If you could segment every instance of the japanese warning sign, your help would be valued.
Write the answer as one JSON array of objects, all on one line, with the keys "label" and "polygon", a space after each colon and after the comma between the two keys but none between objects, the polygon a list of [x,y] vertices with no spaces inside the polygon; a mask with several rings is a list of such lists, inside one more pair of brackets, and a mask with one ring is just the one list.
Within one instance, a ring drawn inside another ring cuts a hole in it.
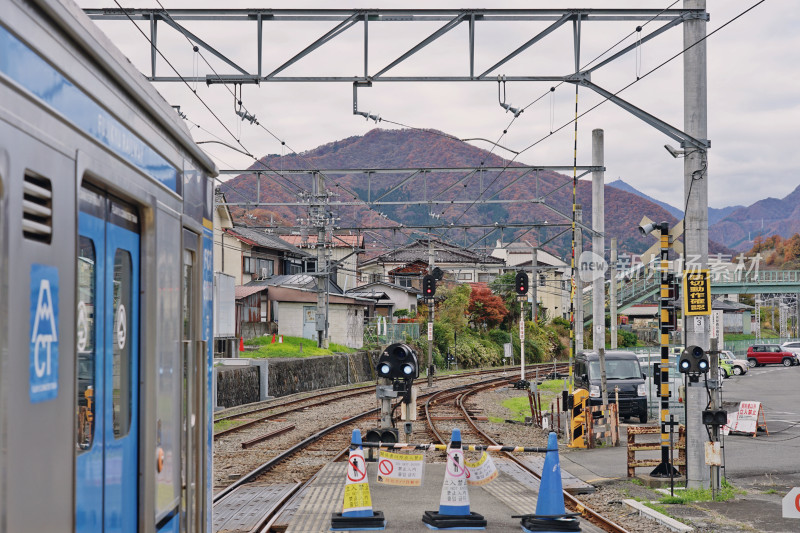
[{"label": "japanese warning sign", "polygon": [[469,485],[483,485],[488,483],[495,479],[498,475],[498,472],[490,455],[484,451],[478,461],[474,462],[465,462],[469,474],[467,480]]},{"label": "japanese warning sign", "polygon": [[410,455],[381,451],[378,460],[378,464],[377,483],[392,485],[407,486],[421,486],[423,482],[424,464],[424,454],[416,454]]},{"label": "japanese warning sign", "polygon": [[347,478],[344,493],[343,510],[343,514],[351,514],[357,511],[372,511],[372,506],[371,499],[367,477],[367,463],[365,462],[362,449],[359,447],[350,451],[347,470]]},{"label": "japanese warning sign", "polygon": [[447,459],[446,470],[440,500],[440,514],[469,514],[469,497],[467,487],[467,479],[468,473],[465,467],[463,457],[463,451],[459,448],[447,448]]},{"label": "japanese warning sign", "polygon": [[711,306],[710,289],[709,272],[706,268],[705,270],[694,270],[686,272],[684,278],[684,304],[683,309],[684,315],[707,315],[711,314]]}]

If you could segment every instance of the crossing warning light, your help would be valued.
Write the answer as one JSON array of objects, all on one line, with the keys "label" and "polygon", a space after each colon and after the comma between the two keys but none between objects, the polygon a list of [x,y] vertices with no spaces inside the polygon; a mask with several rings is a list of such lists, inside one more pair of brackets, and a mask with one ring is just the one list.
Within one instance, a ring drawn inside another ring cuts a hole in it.
[{"label": "crossing warning light", "polygon": [[576,448],[587,448],[586,422],[586,403],[590,393],[585,389],[575,389],[573,396],[572,406],[571,429],[572,441],[569,447]]},{"label": "crossing warning light", "polygon": [[423,278],[423,296],[429,298],[434,296],[436,291],[436,279],[431,275],[425,275]]},{"label": "crossing warning light", "polygon": [[721,426],[727,424],[727,411],[723,410],[703,410],[702,413],[702,422],[704,425]]},{"label": "crossing warning light", "polygon": [[517,294],[521,296],[528,294],[528,283],[529,279],[527,273],[521,271],[516,274],[515,281],[515,289]]},{"label": "crossing warning light", "polygon": [[701,373],[706,373],[709,371],[710,367],[708,356],[704,350],[698,346],[689,346],[683,352],[679,361],[679,372],[698,375]]}]

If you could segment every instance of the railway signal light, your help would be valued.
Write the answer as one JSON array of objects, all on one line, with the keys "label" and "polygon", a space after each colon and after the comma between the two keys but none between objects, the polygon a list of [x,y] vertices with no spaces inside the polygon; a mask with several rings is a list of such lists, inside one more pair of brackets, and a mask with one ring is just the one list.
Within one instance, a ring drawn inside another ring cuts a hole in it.
[{"label": "railway signal light", "polygon": [[379,357],[377,367],[377,372],[380,377],[392,380],[406,380],[411,381],[419,376],[419,368],[417,354],[408,344],[398,343],[391,345],[385,349]]},{"label": "railway signal light", "polygon": [[425,275],[423,278],[423,297],[430,298],[434,296],[436,291],[436,279],[431,275]]},{"label": "railway signal light", "polygon": [[516,274],[515,281],[515,288],[517,295],[523,296],[528,293],[528,283],[529,279],[527,273],[521,271]]},{"label": "railway signal light", "polygon": [[708,356],[704,350],[698,346],[689,346],[682,354],[678,364],[680,373],[685,373],[698,375],[701,373],[706,373],[709,371],[710,367]]}]

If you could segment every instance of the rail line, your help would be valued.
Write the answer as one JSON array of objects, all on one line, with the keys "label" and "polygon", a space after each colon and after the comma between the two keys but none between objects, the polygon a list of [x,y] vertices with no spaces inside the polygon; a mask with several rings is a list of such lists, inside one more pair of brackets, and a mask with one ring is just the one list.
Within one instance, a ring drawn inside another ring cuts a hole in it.
[{"label": "rail line", "polygon": [[[270,507],[253,530],[259,533],[271,533],[280,529],[273,529],[282,513],[293,506],[321,469],[328,463],[343,460],[349,448],[352,431],[366,418],[377,415],[381,409],[373,408],[359,413],[322,429],[276,455],[215,494],[213,500],[214,506],[250,484],[265,485],[284,483],[288,480],[296,480],[295,484],[274,501],[270,502]],[[423,409],[427,426],[423,431],[432,433],[441,444],[447,442],[436,427],[437,418],[454,419],[456,413],[468,424],[467,429],[472,439],[494,445],[498,444],[475,423],[476,414],[467,403],[467,399],[474,394],[491,388],[510,384],[513,380],[506,375],[485,380],[458,385],[446,390],[421,391],[417,399],[426,401]],[[606,531],[617,533],[628,533],[625,529],[591,509],[569,493],[564,492],[565,503],[571,511],[580,513],[586,519]],[[304,459],[314,464],[298,467],[292,463],[299,462],[293,460],[302,450]],[[538,474],[508,453],[509,458],[530,474],[538,478]],[[485,372],[454,376],[453,379],[500,372]],[[433,414],[433,406],[445,410],[446,414]],[[355,396],[366,392],[359,392],[348,395]],[[535,367],[527,370],[532,373],[536,371]],[[296,409],[306,409],[312,406],[304,406]],[[326,401],[317,404],[330,403]]]}]

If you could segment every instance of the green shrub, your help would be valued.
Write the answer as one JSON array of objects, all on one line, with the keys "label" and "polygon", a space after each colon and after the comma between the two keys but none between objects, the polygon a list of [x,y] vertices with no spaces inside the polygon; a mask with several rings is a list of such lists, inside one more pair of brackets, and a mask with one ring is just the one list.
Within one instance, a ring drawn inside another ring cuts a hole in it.
[{"label": "green shrub", "polygon": [[502,347],[506,343],[511,343],[511,334],[505,331],[498,329],[493,329],[488,331],[487,335],[490,340],[495,344]]}]

